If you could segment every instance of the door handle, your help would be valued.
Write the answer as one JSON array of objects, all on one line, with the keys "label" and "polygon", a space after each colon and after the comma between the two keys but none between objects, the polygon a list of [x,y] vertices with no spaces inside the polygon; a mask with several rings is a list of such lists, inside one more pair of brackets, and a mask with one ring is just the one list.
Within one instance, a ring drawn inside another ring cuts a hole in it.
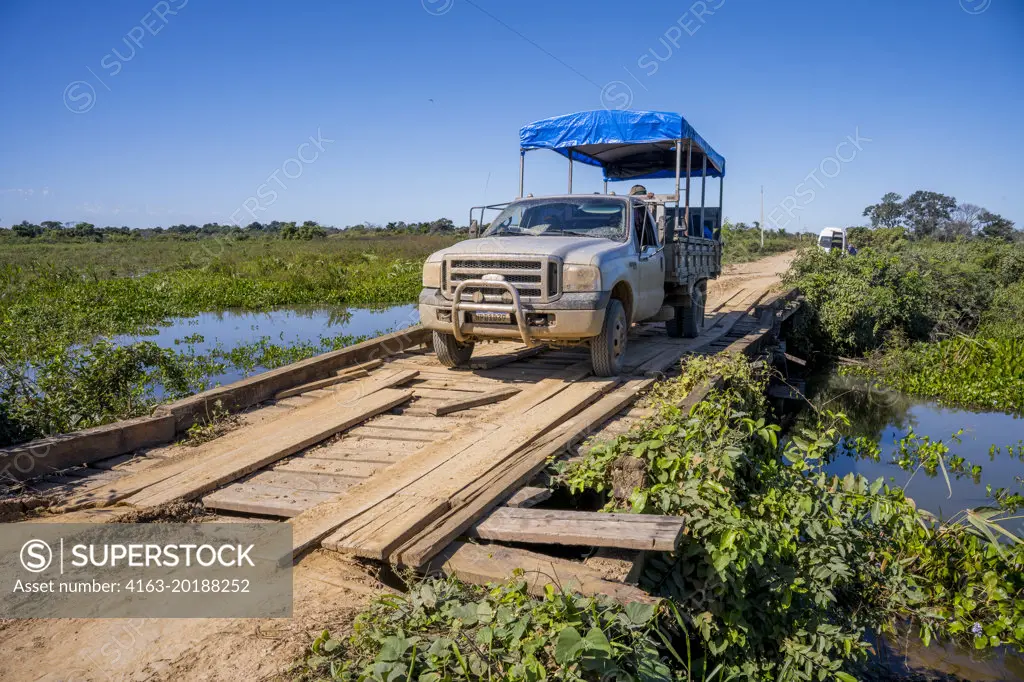
[{"label": "door handle", "polygon": [[635,269],[638,267],[636,262],[634,261],[630,261],[629,263],[629,267],[633,269]]}]

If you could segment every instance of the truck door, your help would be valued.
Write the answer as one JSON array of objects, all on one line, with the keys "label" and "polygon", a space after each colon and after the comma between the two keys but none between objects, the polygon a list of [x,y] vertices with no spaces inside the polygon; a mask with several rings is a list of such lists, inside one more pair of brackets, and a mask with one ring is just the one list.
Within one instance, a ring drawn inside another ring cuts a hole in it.
[{"label": "truck door", "polygon": [[638,321],[654,316],[660,310],[664,297],[665,265],[665,256],[659,242],[656,223],[649,210],[641,202],[634,205],[634,221],[638,258],[638,309],[635,317]]}]

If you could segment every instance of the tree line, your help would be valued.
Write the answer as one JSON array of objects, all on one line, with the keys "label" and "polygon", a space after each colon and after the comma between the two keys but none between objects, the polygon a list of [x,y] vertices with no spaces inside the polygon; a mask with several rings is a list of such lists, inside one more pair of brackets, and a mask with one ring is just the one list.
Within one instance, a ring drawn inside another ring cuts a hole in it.
[{"label": "tree line", "polygon": [[885,193],[879,203],[867,206],[862,215],[869,218],[872,228],[903,228],[916,238],[932,238],[951,241],[960,238],[985,237],[1010,241],[1021,236],[1013,221],[971,203],[960,203],[953,197],[937,192],[917,190],[905,199],[899,194],[894,192]]},{"label": "tree line", "polygon": [[445,234],[467,229],[458,227],[448,217],[433,220],[407,223],[403,221],[390,222],[383,226],[372,223],[363,223],[342,227],[322,225],[316,221],[307,220],[301,223],[280,221],[262,223],[255,221],[243,227],[234,224],[207,223],[202,225],[188,224],[178,224],[167,227],[137,228],[110,226],[100,227],[88,222],[43,221],[38,224],[23,221],[8,228],[0,227],[0,237],[13,237],[26,239],[96,241],[147,238],[194,239],[225,236],[237,239],[262,236],[286,239],[310,240],[327,238],[331,234],[367,235],[380,233],[399,234]]}]

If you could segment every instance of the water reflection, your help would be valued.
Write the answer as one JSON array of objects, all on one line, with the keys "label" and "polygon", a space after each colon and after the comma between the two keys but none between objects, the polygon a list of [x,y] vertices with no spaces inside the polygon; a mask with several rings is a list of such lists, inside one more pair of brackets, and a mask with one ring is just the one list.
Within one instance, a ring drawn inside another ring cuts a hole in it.
[{"label": "water reflection", "polygon": [[[809,382],[810,399],[817,406],[846,413],[852,423],[843,433],[849,439],[864,437],[878,441],[881,451],[878,460],[841,457],[828,464],[827,472],[843,476],[850,472],[861,474],[872,480],[883,477],[892,484],[903,486],[918,505],[942,518],[948,518],[960,511],[987,504],[986,486],[1019,488],[1017,477],[1024,477],[1024,463],[1016,456],[1018,443],[1024,435],[1024,425],[1020,417],[998,412],[978,412],[941,406],[934,402],[901,394],[857,378],[834,376]],[[977,482],[969,475],[957,476],[950,472],[950,486],[938,470],[929,476],[922,467],[915,475],[892,462],[898,449],[896,443],[912,428],[916,434],[945,442],[950,448],[949,456],[956,455],[983,468]],[[951,438],[960,429],[964,430],[958,443]],[[1002,449],[992,453],[993,445]]]},{"label": "water reflection", "polygon": [[[862,379],[823,374],[808,381],[808,395],[816,407],[846,414],[852,422],[843,435],[849,439],[864,437],[877,441],[881,451],[877,460],[843,456],[826,465],[826,471],[841,477],[852,471],[873,480],[883,476],[891,485],[903,486],[918,506],[946,519],[963,510],[989,504],[986,485],[1023,493],[1024,464],[1018,444],[1024,436],[1024,424],[1020,417],[996,412],[979,412],[943,407],[934,402],[905,395]],[[910,669],[934,671],[968,680],[1024,680],[1024,657],[1015,652],[999,649],[979,653],[950,645],[925,647],[916,637],[909,635],[894,641],[879,640],[875,642],[880,662],[895,673]],[[956,477],[951,472],[949,487],[941,473],[929,477],[923,468],[913,475],[892,462],[898,449],[896,444],[911,428],[920,435],[945,442],[950,448],[949,455],[957,455],[983,468],[977,482],[969,476]],[[960,428],[964,430],[959,443],[950,439]],[[1023,526],[1010,529],[1019,536],[1024,536]],[[807,411],[800,418],[810,420],[813,416]],[[992,453],[993,445],[1002,449]]]},{"label": "water reflection", "polygon": [[[291,307],[262,312],[231,310],[203,313],[192,317],[172,319],[144,335],[124,335],[113,338],[115,343],[126,344],[144,340],[153,342],[161,347],[196,355],[229,355],[231,350],[249,346],[275,345],[284,347],[315,346],[314,352],[324,352],[339,345],[346,345],[361,337],[371,337],[383,332],[398,330],[419,322],[417,305],[401,305],[380,309],[325,307]],[[269,368],[260,364],[248,365],[243,361],[237,366],[226,367],[225,371],[208,377],[208,385],[226,384]],[[161,396],[162,388],[155,387],[156,395]],[[344,340],[337,337],[353,337]]]},{"label": "water reflection", "polygon": [[233,310],[203,313],[192,317],[171,319],[165,325],[155,328],[153,334],[117,337],[115,341],[121,344],[147,339],[162,347],[173,348],[186,344],[192,346],[200,354],[219,346],[228,348],[257,341],[263,337],[270,337],[276,344],[316,343],[321,337],[338,335],[369,336],[382,331],[404,328],[418,322],[418,308],[414,305],[403,305],[379,309],[330,307],[287,307],[264,312]]}]

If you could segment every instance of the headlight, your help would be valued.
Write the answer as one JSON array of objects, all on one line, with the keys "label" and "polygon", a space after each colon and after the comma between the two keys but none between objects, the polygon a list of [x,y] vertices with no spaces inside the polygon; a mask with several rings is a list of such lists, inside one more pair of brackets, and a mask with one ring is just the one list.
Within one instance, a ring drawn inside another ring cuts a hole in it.
[{"label": "headlight", "polygon": [[426,288],[441,288],[442,261],[426,261],[423,266],[422,285]]},{"label": "headlight", "polygon": [[563,290],[580,292],[585,291],[601,291],[601,286],[600,270],[597,267],[588,265],[576,265],[568,264],[563,267]]}]

